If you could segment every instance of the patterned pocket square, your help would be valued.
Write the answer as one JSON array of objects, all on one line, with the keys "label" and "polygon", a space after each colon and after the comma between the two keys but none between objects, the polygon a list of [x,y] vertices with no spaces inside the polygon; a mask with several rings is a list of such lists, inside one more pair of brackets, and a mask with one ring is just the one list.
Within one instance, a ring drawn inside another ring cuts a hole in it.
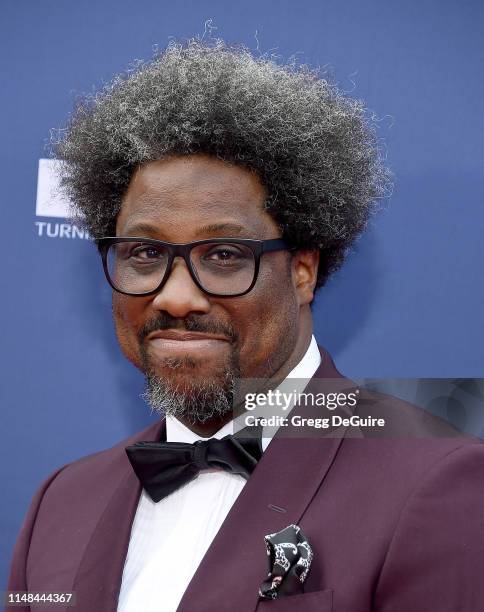
[{"label": "patterned pocket square", "polygon": [[303,586],[309,571],[313,557],[313,553],[309,543],[302,532],[299,526],[292,524],[278,532],[264,536],[269,562],[268,578],[260,585],[259,596],[264,599],[274,599],[282,596],[299,594],[303,592]]}]

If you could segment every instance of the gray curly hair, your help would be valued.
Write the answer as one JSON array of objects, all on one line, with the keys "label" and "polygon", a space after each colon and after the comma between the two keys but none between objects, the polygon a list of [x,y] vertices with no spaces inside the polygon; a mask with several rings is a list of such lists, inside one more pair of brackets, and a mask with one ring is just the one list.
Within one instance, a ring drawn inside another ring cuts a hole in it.
[{"label": "gray curly hair", "polygon": [[52,143],[54,155],[61,160],[61,185],[73,203],[76,220],[80,219],[93,237],[115,234],[116,218],[133,172],[141,164],[168,156],[204,153],[245,166],[257,173],[269,193],[264,207],[280,226],[283,236],[292,246],[321,251],[317,287],[321,287],[331,273],[341,265],[349,248],[364,229],[378,199],[388,193],[390,173],[383,165],[374,123],[361,102],[345,95],[331,82],[306,66],[293,63],[280,65],[268,56],[255,57],[247,48],[229,46],[220,40],[208,42],[194,39],[184,44],[174,42],[148,63],[140,62],[125,74],[117,76],[98,93],[87,97],[78,104],[66,127]]}]

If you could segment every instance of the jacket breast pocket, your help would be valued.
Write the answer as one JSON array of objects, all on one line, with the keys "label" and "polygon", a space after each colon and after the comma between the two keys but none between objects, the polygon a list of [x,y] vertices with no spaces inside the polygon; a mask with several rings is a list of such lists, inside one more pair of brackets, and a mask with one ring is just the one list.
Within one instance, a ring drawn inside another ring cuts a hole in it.
[{"label": "jacket breast pocket", "polygon": [[283,597],[272,600],[264,600],[259,602],[256,608],[256,612],[292,612],[296,611],[313,612],[332,612],[333,590],[321,590],[319,591],[311,592]]}]

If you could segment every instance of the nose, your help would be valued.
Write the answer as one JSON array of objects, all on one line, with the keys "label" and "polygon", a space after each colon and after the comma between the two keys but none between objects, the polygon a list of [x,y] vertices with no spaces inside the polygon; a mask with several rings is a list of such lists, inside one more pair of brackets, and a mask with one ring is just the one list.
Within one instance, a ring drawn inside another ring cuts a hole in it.
[{"label": "nose", "polygon": [[182,318],[193,312],[198,312],[207,313],[210,309],[210,303],[207,295],[202,292],[194,282],[192,278],[185,262],[182,258],[176,257],[173,263],[168,279],[158,294],[156,294],[153,300],[153,307],[157,310],[161,310],[165,311],[172,316],[178,318]]}]

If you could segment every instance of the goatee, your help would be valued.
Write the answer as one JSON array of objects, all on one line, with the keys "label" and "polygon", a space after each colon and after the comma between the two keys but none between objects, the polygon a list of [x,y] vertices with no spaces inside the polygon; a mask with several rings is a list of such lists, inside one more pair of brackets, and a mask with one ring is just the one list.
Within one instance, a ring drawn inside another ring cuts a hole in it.
[{"label": "goatee", "polygon": [[[157,317],[147,322],[139,332],[140,351],[146,380],[146,389],[142,396],[152,409],[162,415],[171,415],[193,424],[206,422],[210,420],[224,417],[233,411],[234,397],[240,376],[240,361],[238,351],[236,347],[237,335],[230,325],[202,319],[198,316],[190,315],[181,320],[176,319],[164,312],[160,312]],[[190,356],[166,358],[157,362],[155,366],[150,359],[144,340],[152,332],[166,329],[175,329],[221,335],[229,339],[232,345],[229,357],[225,363],[221,363],[211,378],[197,376],[197,363]],[[160,369],[164,374],[160,375]]]},{"label": "goatee", "polygon": [[231,361],[222,375],[212,380],[197,380],[195,375],[192,380],[189,373],[190,367],[196,367],[189,358],[164,360],[162,366],[175,372],[179,368],[184,367],[187,375],[182,384],[178,384],[168,374],[162,377],[158,375],[150,368],[145,370],[146,382],[146,388],[142,397],[154,411],[164,416],[170,415],[193,424],[222,419],[233,412],[234,399],[236,395],[240,379],[240,370],[236,356],[232,353]]}]

